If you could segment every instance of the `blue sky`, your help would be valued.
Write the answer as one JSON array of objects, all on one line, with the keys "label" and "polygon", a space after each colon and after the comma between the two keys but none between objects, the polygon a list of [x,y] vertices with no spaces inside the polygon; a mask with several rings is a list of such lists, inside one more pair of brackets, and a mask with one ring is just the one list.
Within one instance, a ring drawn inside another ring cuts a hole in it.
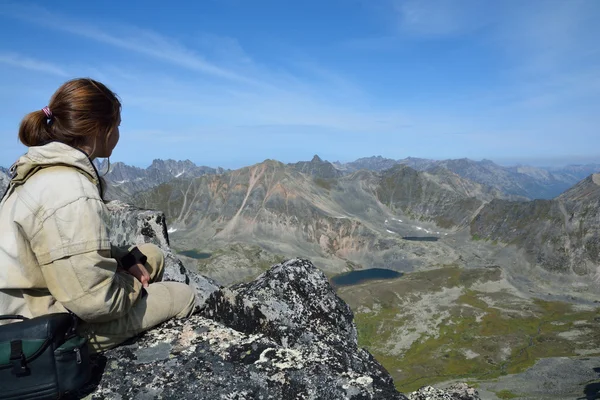
[{"label": "blue sky", "polygon": [[26,113],[45,106],[55,89],[65,80],[86,75],[104,82],[121,97],[123,104],[121,140],[111,160],[146,167],[155,158],[189,159],[198,164],[236,168],[269,158],[287,162],[310,159],[314,153],[328,160],[350,161],[364,156],[491,159],[501,163],[526,162],[537,165],[577,162],[600,162],[600,23],[600,0],[488,0],[298,0],[110,1],[89,2],[75,1],[33,2],[0,0],[0,165],[8,166],[26,149],[17,143],[17,127]]}]

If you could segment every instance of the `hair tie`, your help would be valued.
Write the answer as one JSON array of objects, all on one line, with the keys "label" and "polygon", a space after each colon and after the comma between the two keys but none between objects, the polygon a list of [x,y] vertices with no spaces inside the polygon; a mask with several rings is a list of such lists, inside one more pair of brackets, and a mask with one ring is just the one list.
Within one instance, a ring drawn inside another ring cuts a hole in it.
[{"label": "hair tie", "polygon": [[48,106],[46,106],[42,108],[42,110],[45,114],[48,119],[52,119],[53,115],[51,111]]}]

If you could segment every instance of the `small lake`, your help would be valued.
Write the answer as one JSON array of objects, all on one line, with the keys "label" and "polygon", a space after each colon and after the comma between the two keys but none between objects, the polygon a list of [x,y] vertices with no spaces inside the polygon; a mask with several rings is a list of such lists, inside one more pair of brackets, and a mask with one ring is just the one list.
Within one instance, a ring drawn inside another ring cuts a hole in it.
[{"label": "small lake", "polygon": [[428,236],[404,236],[406,237],[402,237],[402,239],[410,241],[416,241],[435,242],[439,240],[439,238],[438,237]]},{"label": "small lake", "polygon": [[211,253],[207,253],[199,252],[196,250],[186,250],[184,251],[179,251],[178,254],[196,259],[205,259],[210,258],[212,254]]},{"label": "small lake", "polygon": [[331,282],[336,286],[345,286],[357,284],[368,280],[387,279],[392,279],[401,277],[403,274],[394,270],[378,268],[373,268],[371,269],[357,270],[335,276],[331,278]]}]

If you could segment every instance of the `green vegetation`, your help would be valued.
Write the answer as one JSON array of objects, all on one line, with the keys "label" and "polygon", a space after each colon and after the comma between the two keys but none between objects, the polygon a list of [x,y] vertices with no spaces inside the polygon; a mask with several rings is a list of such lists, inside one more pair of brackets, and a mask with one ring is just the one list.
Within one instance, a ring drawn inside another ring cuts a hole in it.
[{"label": "green vegetation", "polygon": [[[522,372],[542,357],[575,356],[577,348],[600,348],[600,335],[592,326],[600,311],[578,311],[566,303],[524,299],[505,291],[481,292],[472,288],[476,283],[500,281],[500,269],[463,270],[454,266],[436,270],[407,274],[403,278],[371,284],[365,284],[339,290],[340,296],[354,308],[360,346],[367,348],[394,378],[398,389],[404,392],[415,390],[426,384],[454,379],[475,380],[488,380],[507,374]],[[393,350],[398,341],[416,332],[420,335],[405,349]],[[457,299],[446,303],[442,293],[452,288],[462,290]],[[418,302],[425,296],[431,298],[438,294],[442,300],[430,303]],[[578,342],[568,338],[574,331]],[[436,325],[424,318],[440,321]],[[510,392],[499,392],[506,396],[512,396]],[[425,325],[420,331],[416,327]],[[437,325],[434,330],[427,327]]]},{"label": "green vegetation", "polygon": [[495,393],[497,397],[498,397],[501,399],[511,399],[519,397],[519,396],[508,390],[503,390]]}]

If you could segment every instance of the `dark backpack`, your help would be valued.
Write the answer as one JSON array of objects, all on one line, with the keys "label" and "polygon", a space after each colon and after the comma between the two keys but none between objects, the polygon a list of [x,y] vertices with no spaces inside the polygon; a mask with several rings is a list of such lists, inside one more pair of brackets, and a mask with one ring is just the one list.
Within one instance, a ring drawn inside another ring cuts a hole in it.
[{"label": "dark backpack", "polygon": [[91,368],[87,340],[76,333],[77,316],[67,313],[56,313],[29,319],[16,315],[0,316],[0,320],[21,320],[23,321],[0,326],[0,399],[25,400],[55,399],[80,388],[91,378]]}]

